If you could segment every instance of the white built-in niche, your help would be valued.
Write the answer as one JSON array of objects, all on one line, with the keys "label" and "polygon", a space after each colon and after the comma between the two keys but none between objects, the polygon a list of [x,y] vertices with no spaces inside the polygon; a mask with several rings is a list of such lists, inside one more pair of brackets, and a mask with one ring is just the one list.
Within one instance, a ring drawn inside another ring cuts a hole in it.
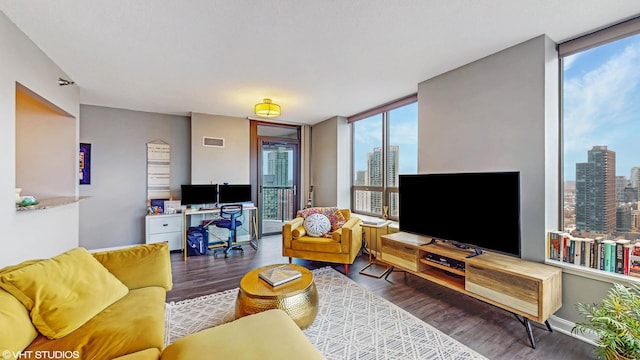
[{"label": "white built-in niche", "polygon": [[39,208],[64,204],[69,202],[76,201],[76,189],[78,169],[78,145],[76,139],[76,119],[72,116],[17,82],[16,87],[16,121],[15,125],[16,147],[16,188],[22,188],[21,196],[30,195],[34,196],[41,202]]}]

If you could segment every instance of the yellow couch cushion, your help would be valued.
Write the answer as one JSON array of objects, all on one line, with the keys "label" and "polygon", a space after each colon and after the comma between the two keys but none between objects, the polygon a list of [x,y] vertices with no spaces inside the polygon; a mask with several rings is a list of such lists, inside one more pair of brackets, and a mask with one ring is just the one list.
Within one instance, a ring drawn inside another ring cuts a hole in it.
[{"label": "yellow couch cushion", "polygon": [[155,348],[151,349],[148,349],[129,354],[115,358],[114,360],[158,360],[161,353],[159,349]]},{"label": "yellow couch cushion", "polygon": [[164,323],[166,292],[162,287],[147,287],[129,291],[127,295],[108,307],[79,328],[63,338],[52,340],[39,336],[26,350],[33,351],[56,350],[77,351],[79,355],[78,359],[111,359],[149,349],[162,349],[164,345]]},{"label": "yellow couch cushion", "polygon": [[38,334],[29,317],[29,313],[22,303],[13,296],[0,288],[0,356],[4,356],[3,351],[9,351],[10,356],[2,359],[16,359],[12,354],[17,354],[24,349],[35,339]]},{"label": "yellow couch cushion", "polygon": [[331,238],[327,238],[321,237],[321,238],[306,236],[293,240],[291,244],[291,248],[295,250],[314,251],[320,252],[337,253],[341,253],[341,244],[335,241]]},{"label": "yellow couch cushion", "polygon": [[93,256],[105,267],[130,289],[134,289],[149,286],[161,286],[167,291],[172,289],[172,278],[170,256],[168,245],[165,241],[160,243],[147,244],[123,249],[94,253]]},{"label": "yellow couch cushion", "polygon": [[108,306],[128,293],[127,287],[123,284],[83,248],[75,248],[53,258],[36,262],[20,268],[0,274],[0,286],[15,297],[29,310],[31,319],[38,331],[49,338],[59,338],[71,333]]},{"label": "yellow couch cushion", "polygon": [[323,359],[322,354],[315,348],[296,324],[283,310],[274,309],[244,317],[229,323],[204,330],[179,339],[165,349],[161,356],[161,360],[187,360],[209,358],[221,359],[250,360],[259,359],[263,360],[276,359],[303,359],[308,360]]}]

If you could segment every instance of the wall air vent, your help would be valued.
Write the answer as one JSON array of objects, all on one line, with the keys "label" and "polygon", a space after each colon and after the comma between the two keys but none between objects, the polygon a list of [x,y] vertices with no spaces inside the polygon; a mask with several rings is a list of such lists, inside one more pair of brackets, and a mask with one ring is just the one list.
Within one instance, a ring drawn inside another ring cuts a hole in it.
[{"label": "wall air vent", "polygon": [[203,146],[205,147],[209,147],[224,148],[225,146],[225,141],[223,138],[205,137],[207,136],[203,137]]}]

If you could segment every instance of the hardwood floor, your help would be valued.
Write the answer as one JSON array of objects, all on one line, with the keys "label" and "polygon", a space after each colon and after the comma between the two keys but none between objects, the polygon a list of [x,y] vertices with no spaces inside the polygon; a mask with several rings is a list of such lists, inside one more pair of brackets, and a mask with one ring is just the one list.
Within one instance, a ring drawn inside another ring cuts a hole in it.
[{"label": "hardwood floor", "polygon": [[[412,275],[401,273],[392,273],[387,280],[362,275],[358,272],[368,263],[368,255],[359,255],[354,264],[350,266],[349,277],[374,293],[386,299],[490,359],[546,359],[596,359],[593,346],[558,332],[548,332],[545,326],[532,322],[536,344],[536,350],[531,348],[523,325],[510,313]],[[190,257],[187,262],[183,261],[181,253],[171,253],[174,287],[167,295],[167,301],[176,301],[213,293],[238,287],[241,277],[250,270],[263,265],[288,262],[288,258],[281,256],[281,236],[271,236],[260,239],[260,247],[258,251],[246,245],[243,253],[233,251],[226,260],[221,254],[217,259],[212,255]],[[295,263],[311,269],[331,266],[343,274],[343,265],[293,259]]]}]

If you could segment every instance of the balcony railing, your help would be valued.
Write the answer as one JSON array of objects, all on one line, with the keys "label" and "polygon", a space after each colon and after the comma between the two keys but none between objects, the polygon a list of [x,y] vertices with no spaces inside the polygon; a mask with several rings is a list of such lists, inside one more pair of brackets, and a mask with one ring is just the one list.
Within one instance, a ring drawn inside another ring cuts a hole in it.
[{"label": "balcony railing", "polygon": [[290,186],[262,186],[262,216],[263,220],[276,220],[284,222],[290,220],[295,216],[294,211],[295,207],[294,202],[295,197],[294,188]]}]

